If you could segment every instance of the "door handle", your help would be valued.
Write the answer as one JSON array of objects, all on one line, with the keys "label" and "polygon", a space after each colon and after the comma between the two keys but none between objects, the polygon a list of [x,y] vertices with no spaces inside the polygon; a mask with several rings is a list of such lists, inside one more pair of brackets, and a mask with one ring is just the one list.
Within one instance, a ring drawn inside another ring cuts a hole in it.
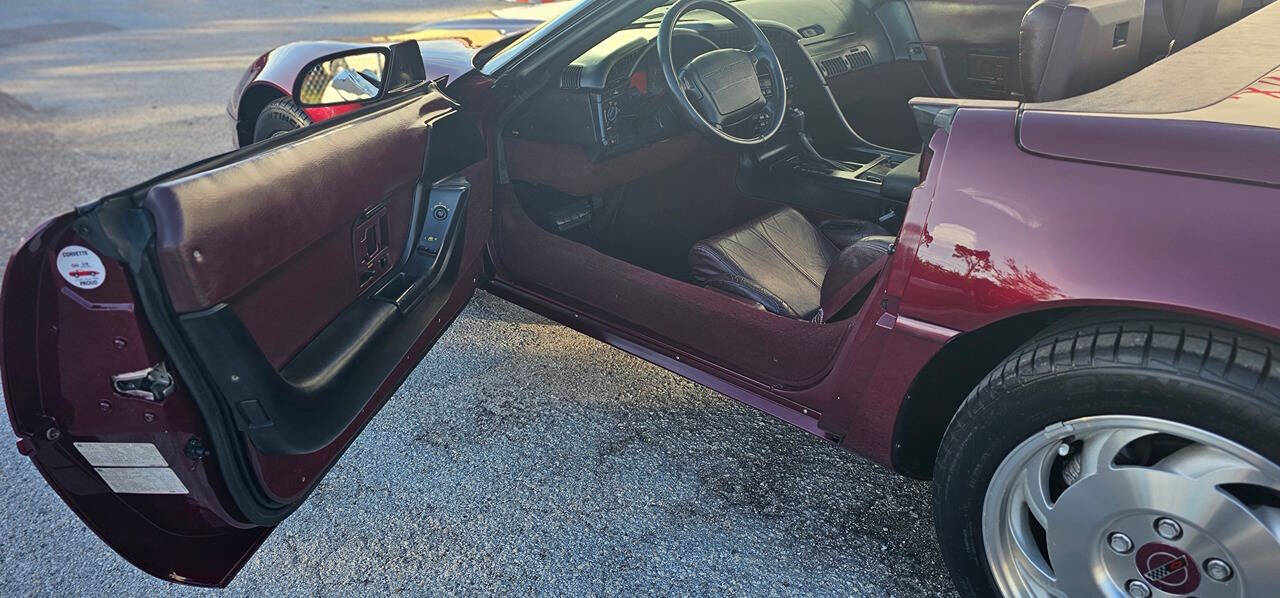
[{"label": "door handle", "polygon": [[362,291],[390,270],[389,247],[389,216],[385,203],[366,209],[354,226],[352,243],[358,287]]}]

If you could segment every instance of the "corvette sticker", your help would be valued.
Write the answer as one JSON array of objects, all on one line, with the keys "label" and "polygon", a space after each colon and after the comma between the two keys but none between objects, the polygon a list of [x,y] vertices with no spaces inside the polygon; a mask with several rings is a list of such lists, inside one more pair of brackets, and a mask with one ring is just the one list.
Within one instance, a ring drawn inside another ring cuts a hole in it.
[{"label": "corvette sticker", "polygon": [[96,289],[105,282],[105,268],[99,256],[92,251],[84,247],[76,245],[72,245],[64,248],[59,252],[56,263],[58,271],[65,280],[73,286],[82,289]]}]

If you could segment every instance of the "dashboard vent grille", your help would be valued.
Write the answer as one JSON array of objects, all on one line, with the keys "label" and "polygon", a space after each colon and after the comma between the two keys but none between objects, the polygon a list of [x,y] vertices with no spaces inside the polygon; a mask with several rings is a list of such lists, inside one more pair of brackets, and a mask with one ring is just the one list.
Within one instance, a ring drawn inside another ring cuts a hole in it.
[{"label": "dashboard vent grille", "polygon": [[562,71],[561,88],[569,90],[580,88],[584,68],[579,65],[569,65]]},{"label": "dashboard vent grille", "polygon": [[825,78],[832,78],[850,72],[874,66],[874,59],[869,49],[864,46],[858,46],[846,54],[822,60],[819,65]]},{"label": "dashboard vent grille", "polygon": [[834,77],[851,71],[848,60],[843,56],[823,60],[820,65],[824,75],[828,78]]},{"label": "dashboard vent grille", "polygon": [[874,60],[869,50],[865,47],[860,47],[855,49],[847,55],[847,59],[850,66],[851,70],[856,70],[869,67],[874,65]]}]

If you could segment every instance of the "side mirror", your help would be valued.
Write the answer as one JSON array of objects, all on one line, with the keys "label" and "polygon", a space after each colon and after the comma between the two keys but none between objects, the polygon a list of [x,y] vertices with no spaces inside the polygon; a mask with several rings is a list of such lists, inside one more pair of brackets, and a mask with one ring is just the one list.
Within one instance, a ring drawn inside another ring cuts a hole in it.
[{"label": "side mirror", "polygon": [[386,86],[386,77],[389,54],[386,50],[360,50],[360,51],[322,58],[304,69],[297,82],[294,97],[301,107],[313,107],[363,102],[378,99]]},{"label": "side mirror", "polygon": [[382,98],[386,93],[411,87],[426,80],[425,71],[417,41],[409,41],[393,45],[388,48],[367,48],[326,56],[314,61],[302,70],[295,85],[294,98],[301,107],[315,107],[368,102]]}]

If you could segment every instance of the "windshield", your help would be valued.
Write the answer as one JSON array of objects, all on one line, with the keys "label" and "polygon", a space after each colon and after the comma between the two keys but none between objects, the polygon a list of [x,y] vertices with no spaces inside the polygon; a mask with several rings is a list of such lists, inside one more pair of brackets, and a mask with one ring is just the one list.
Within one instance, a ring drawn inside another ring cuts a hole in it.
[{"label": "windshield", "polygon": [[[635,21],[636,24],[644,24],[658,22],[662,20],[675,0],[664,0],[651,11]],[[695,10],[686,14],[695,14],[700,12],[705,13],[709,11],[701,10]],[[742,1],[740,0],[725,0],[731,3]]]},{"label": "windshield", "polygon": [[[525,50],[537,44],[559,25],[570,21],[586,11],[594,4],[612,0],[582,0],[576,5],[566,10],[558,16],[543,22],[527,32],[494,54],[481,65],[477,65],[484,74],[491,74],[500,69]],[[486,54],[482,51],[478,56]]]},{"label": "windshield", "polygon": [[[595,5],[615,2],[619,0],[580,0],[577,5],[568,9],[556,17],[541,23],[495,53],[481,64],[475,65],[486,74],[492,74],[532,47],[538,44],[561,25],[577,19],[579,15],[588,11]],[[637,25],[649,24],[661,21],[675,0],[658,0],[653,9],[635,21]],[[730,2],[737,2],[741,0],[726,0]],[[478,57],[486,54],[482,52]]]}]

